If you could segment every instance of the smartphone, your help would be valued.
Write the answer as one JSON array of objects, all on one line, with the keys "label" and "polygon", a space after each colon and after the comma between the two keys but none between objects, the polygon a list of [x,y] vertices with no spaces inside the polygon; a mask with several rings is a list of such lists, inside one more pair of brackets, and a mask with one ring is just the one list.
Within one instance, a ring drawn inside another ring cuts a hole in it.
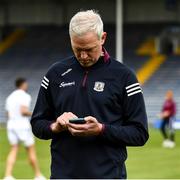
[{"label": "smartphone", "polygon": [[85,124],[87,122],[83,119],[85,118],[77,118],[75,119],[70,119],[69,121],[70,123],[79,124]]}]

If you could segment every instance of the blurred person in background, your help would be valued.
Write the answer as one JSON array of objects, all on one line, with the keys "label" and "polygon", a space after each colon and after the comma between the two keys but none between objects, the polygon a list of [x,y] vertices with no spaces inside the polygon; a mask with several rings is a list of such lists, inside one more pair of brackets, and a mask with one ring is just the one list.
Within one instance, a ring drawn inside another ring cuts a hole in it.
[{"label": "blurred person in background", "polygon": [[32,114],[29,110],[30,107],[31,97],[27,92],[28,86],[27,80],[23,78],[19,78],[15,80],[15,85],[17,89],[15,90],[7,97],[6,102],[5,108],[7,112],[8,119],[7,124],[7,133],[9,142],[11,146],[11,148],[7,158],[5,174],[4,180],[13,180],[12,172],[14,164],[15,164],[16,158],[19,149],[19,145],[21,141],[22,142],[26,148],[27,150],[29,161],[35,172],[35,179],[38,180],[44,180],[45,178],[41,173],[38,165],[36,155],[34,143],[35,143],[31,127],[29,120],[29,118]]},{"label": "blurred person in background", "polygon": [[[169,89],[166,93],[165,97],[165,101],[162,108],[162,112],[161,112],[160,116],[162,120],[161,126],[160,129],[162,133],[164,140],[162,146],[163,144],[163,147],[171,148],[175,147],[175,143],[174,141],[175,135],[175,131],[173,127],[173,122],[175,117],[176,111],[176,103],[174,101],[173,96],[173,92],[170,90]],[[167,131],[169,128],[169,137]]]}]

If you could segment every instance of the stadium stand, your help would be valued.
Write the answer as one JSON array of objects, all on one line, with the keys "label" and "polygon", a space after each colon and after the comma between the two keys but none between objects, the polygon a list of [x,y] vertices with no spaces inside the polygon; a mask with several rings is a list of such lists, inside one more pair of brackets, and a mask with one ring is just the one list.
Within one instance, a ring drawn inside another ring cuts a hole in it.
[{"label": "stadium stand", "polygon": [[[62,27],[54,26],[27,27],[25,38],[19,41],[6,52],[0,56],[0,80],[1,84],[0,89],[0,122],[5,122],[6,117],[5,116],[4,106],[5,100],[8,95],[14,88],[14,81],[16,77],[26,77],[30,83],[29,92],[32,96],[32,109],[33,109],[42,77],[50,65],[65,57],[72,55],[69,38],[68,29],[68,25]],[[150,122],[158,118],[156,116],[160,111],[166,89],[173,89],[177,103],[180,102],[180,97],[178,97],[178,92],[180,92],[180,86],[178,78],[180,74],[180,62],[178,56],[170,56],[168,59],[152,77],[149,81],[144,84],[143,88],[144,90],[145,100],[147,107],[147,111]],[[139,46],[142,41],[146,39],[147,35],[152,36],[157,35],[160,30],[161,26],[156,28],[149,26],[142,28],[143,25],[125,25],[124,32],[124,40],[123,44],[124,48],[124,63],[137,72],[149,58],[149,56],[139,56],[135,54],[135,49]],[[115,29],[114,25],[106,25],[104,30],[108,32],[108,39],[105,46],[113,58],[115,55]],[[180,112],[178,112],[178,116],[180,117]]]},{"label": "stadium stand", "polygon": [[150,79],[150,80],[145,83],[143,87],[144,91],[144,95],[146,104],[147,112],[150,121],[152,121],[158,119],[157,115],[161,109],[161,107],[163,103],[165,94],[167,90],[171,89],[174,93],[175,102],[177,103],[177,113],[176,118],[179,119],[180,117],[180,110],[178,110],[180,106],[180,98],[179,94],[180,90],[180,85],[179,81],[180,73],[180,57],[178,56],[169,56],[167,60],[165,62],[159,69]]},{"label": "stadium stand", "polygon": [[[70,48],[67,48],[69,40],[65,39],[68,38],[68,32],[66,36],[66,31],[61,32],[61,28],[56,28],[52,27],[48,29],[48,27],[32,27],[34,28],[29,28],[25,38],[17,43],[4,54],[0,56],[0,80],[1,84],[0,89],[0,121],[5,121],[4,103],[6,98],[9,94],[14,88],[14,80],[18,77],[24,77],[28,79],[30,85],[29,92],[33,96],[32,103],[32,107],[34,106],[41,80],[44,74],[47,70],[49,66],[63,57],[70,55]],[[69,50],[69,52],[66,51]]]}]

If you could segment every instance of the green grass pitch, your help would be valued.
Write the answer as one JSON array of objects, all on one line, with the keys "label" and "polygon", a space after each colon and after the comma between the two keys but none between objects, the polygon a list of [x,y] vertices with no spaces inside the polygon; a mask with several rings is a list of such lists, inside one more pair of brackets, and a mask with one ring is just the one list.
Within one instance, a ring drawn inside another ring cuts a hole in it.
[{"label": "green grass pitch", "polygon": [[[173,179],[180,178],[180,131],[176,131],[176,147],[173,149],[165,149],[161,147],[162,139],[161,135],[159,131],[154,129],[150,129],[150,138],[147,144],[143,147],[128,147],[128,160],[126,161],[128,176],[128,178],[141,179],[139,178],[145,179],[154,178]],[[50,171],[49,169],[50,165],[50,158],[49,147],[50,141],[45,141],[36,139],[36,149],[39,163],[42,173],[49,179]],[[33,171],[28,162],[26,154],[26,150],[21,146],[17,159],[13,173],[14,177],[19,179],[20,178],[33,178],[34,176]],[[9,145],[7,140],[6,131],[3,127],[0,130],[0,179],[4,177],[5,163],[6,159],[9,148]]]}]

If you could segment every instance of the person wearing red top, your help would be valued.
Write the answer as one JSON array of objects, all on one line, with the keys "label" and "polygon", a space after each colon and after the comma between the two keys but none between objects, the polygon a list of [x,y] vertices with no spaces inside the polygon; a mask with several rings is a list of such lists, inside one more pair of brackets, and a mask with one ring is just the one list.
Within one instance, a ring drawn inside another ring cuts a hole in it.
[{"label": "person wearing red top", "polygon": [[[160,130],[161,130],[162,134],[164,139],[163,144],[164,147],[173,148],[175,145],[174,138],[174,134],[175,136],[174,130],[172,126],[172,123],[176,113],[176,103],[174,101],[173,96],[173,92],[170,90],[169,89],[166,93],[165,97],[165,101],[163,105],[161,114],[162,122]],[[169,136],[168,138],[167,130],[167,126],[169,129]]]}]

